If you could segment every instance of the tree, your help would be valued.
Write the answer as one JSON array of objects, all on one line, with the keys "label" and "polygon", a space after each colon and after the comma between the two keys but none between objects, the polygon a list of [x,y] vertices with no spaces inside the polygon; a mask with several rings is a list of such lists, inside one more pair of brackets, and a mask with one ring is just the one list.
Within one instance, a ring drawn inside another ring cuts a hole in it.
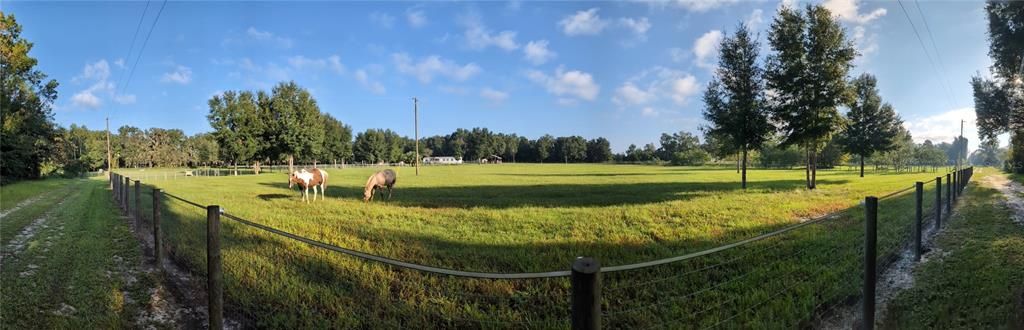
[{"label": "tree", "polygon": [[219,156],[235,165],[240,162],[256,161],[253,168],[258,172],[258,160],[254,158],[266,145],[262,137],[269,124],[263,120],[256,97],[252,92],[246,91],[237,92],[228,91],[220,95],[213,96],[208,102],[210,110],[207,117],[213,130],[213,135],[219,146]]},{"label": "tree", "polygon": [[555,139],[550,135],[546,134],[536,140],[535,147],[534,151],[537,158],[537,161],[542,163],[550,157],[552,149],[555,143]]},{"label": "tree", "polygon": [[56,133],[56,126],[53,122],[52,107],[57,95],[57,80],[47,80],[47,75],[35,68],[38,60],[28,55],[34,44],[21,37],[22,27],[18,24],[13,15],[0,12],[0,76],[3,94],[0,98],[0,166],[0,183],[26,178],[38,178],[41,174],[41,166],[50,154],[51,143]]},{"label": "tree", "polygon": [[1024,173],[1024,148],[1024,2],[1016,1],[988,1],[986,7],[989,23],[989,55],[994,63],[990,69],[994,76],[991,80],[978,76],[972,77],[971,85],[973,89],[978,128],[980,137],[986,140],[994,139],[996,135],[1009,132],[1011,136],[1011,169],[1019,173]]},{"label": "tree", "polygon": [[788,7],[783,7],[769,29],[769,43],[775,52],[768,57],[765,75],[768,89],[773,92],[770,100],[773,120],[780,124],[784,137],[783,145],[801,145],[807,152],[806,180],[808,189],[816,188],[816,159],[819,151],[843,125],[843,119],[837,109],[838,105],[847,104],[850,97],[846,84],[847,75],[857,54],[851,41],[846,39],[845,32],[832,14],[823,5],[807,5],[805,14]]},{"label": "tree", "polygon": [[587,149],[586,154],[588,162],[597,163],[606,162],[612,160],[613,156],[610,146],[610,142],[606,139],[602,137],[597,137],[599,138],[589,140],[587,143]]},{"label": "tree", "polygon": [[189,138],[188,143],[191,157],[190,160],[195,165],[209,165],[219,161],[219,147],[216,140],[212,134],[206,133],[200,133]]},{"label": "tree", "polygon": [[289,166],[289,172],[293,171],[293,164],[295,156],[301,159],[317,161],[316,156],[320,155],[324,140],[324,124],[317,104],[308,91],[293,82],[279,84],[273,88],[270,100],[270,107],[275,119],[272,123],[276,124],[273,130],[276,134],[276,145],[280,147],[280,153],[287,155]]},{"label": "tree", "polygon": [[449,153],[450,155],[459,159],[463,159],[466,154],[467,139],[469,138],[470,132],[467,130],[459,128],[449,136],[446,141],[446,153]]},{"label": "tree", "polygon": [[735,145],[735,149],[742,152],[741,177],[741,187],[746,190],[748,150],[760,148],[769,137],[774,128],[769,122],[769,113],[764,104],[762,71],[757,64],[759,43],[751,38],[745,24],[740,24],[734,36],[725,38],[721,43],[719,64],[714,80],[709,84],[704,95],[705,107],[703,114],[710,124],[704,129],[707,135],[725,137]]},{"label": "tree", "polygon": [[570,136],[566,137],[558,137],[555,142],[554,152],[552,156],[552,161],[562,161],[566,163],[573,162],[579,162],[585,160],[587,147],[586,140],[579,136]]},{"label": "tree", "polygon": [[979,149],[972,153],[971,157],[969,157],[970,163],[975,165],[990,166],[995,166],[1002,163],[1001,155],[1002,153],[999,147],[997,139],[990,139],[982,141]]},{"label": "tree", "polygon": [[840,139],[843,150],[851,154],[859,156],[860,170],[860,177],[864,177],[864,160],[877,152],[884,152],[895,148],[893,144],[902,125],[902,121],[891,106],[887,103],[882,105],[878,91],[876,77],[866,73],[854,79],[851,84],[855,96],[849,106],[850,110],[847,114],[848,124]]},{"label": "tree", "polygon": [[323,114],[324,130],[324,145],[322,151],[322,158],[326,160],[331,160],[336,162],[340,159],[343,163],[347,159],[351,160],[353,156],[352,145],[352,130],[350,126],[344,124],[329,114]]},{"label": "tree", "polygon": [[356,135],[353,147],[354,159],[360,161],[371,163],[386,162],[386,157],[388,157],[388,146],[383,131],[375,129],[369,129]]}]

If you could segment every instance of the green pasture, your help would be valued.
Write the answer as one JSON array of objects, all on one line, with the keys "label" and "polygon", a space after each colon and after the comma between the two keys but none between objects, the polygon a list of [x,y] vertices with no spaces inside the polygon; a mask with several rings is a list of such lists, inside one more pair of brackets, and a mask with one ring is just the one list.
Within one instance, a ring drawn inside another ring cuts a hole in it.
[{"label": "green pasture", "polygon": [[[854,171],[818,171],[818,190],[805,190],[803,170],[752,170],[748,190],[739,189],[739,176],[733,169],[626,165],[504,164],[423,167],[418,177],[412,167],[400,167],[393,200],[362,203],[362,185],[375,168],[330,169],[326,200],[302,204],[297,190],[289,190],[285,173],[145,180],[143,207],[148,222],[152,187],[204,205],[216,204],[232,215],[334,245],[409,262],[461,270],[488,272],[535,272],[567,269],[576,256],[591,256],[607,266],[639,262],[696,252],[761,234],[817,216],[839,211],[835,218],[773,238],[712,255],[635,271],[604,274],[604,323],[610,327],[692,326],[791,327],[810,324],[817,314],[827,314],[832,306],[850,302],[860,289],[863,232],[861,200],[867,195],[882,195],[912,186],[914,181],[926,181],[925,204],[930,211],[934,202],[934,178],[945,172],[872,174],[860,179]],[[568,326],[568,279],[479,280],[440,276],[383,266],[280,237],[222,218],[226,293],[229,316],[259,327],[350,327],[446,325],[452,327],[514,328],[551,328]],[[163,221],[167,252],[173,260],[200,275],[205,273],[205,210],[166,197]],[[879,259],[886,262],[909,235],[913,217],[912,191],[880,202]]]}]

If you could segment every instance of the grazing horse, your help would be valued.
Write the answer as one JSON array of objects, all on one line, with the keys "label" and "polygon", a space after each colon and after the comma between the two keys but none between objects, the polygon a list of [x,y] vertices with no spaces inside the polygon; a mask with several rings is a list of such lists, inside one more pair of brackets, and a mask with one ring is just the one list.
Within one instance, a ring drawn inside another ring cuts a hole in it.
[{"label": "grazing horse", "polygon": [[364,202],[371,201],[377,189],[387,188],[388,192],[387,200],[390,200],[393,187],[396,181],[396,173],[390,169],[387,169],[382,171],[377,172],[369,177],[364,189]]},{"label": "grazing horse", "polygon": [[297,183],[302,191],[302,200],[308,203],[308,196],[309,188],[313,187],[313,200],[316,201],[317,188],[319,187],[321,198],[323,200],[325,194],[328,176],[327,172],[314,167],[312,170],[308,171],[302,169],[291,174],[289,180],[289,190]]}]

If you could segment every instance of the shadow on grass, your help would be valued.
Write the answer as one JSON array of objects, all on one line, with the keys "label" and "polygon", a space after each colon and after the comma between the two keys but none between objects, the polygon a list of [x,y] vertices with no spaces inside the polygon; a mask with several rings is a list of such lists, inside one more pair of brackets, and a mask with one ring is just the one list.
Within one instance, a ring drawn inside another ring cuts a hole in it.
[{"label": "shadow on grass", "polygon": [[[686,200],[711,194],[741,190],[740,184],[725,182],[674,182],[595,184],[566,184],[516,185],[484,185],[453,187],[402,187],[400,180],[394,190],[393,197],[389,203],[397,206],[435,208],[506,208],[529,207],[596,207],[622,205],[634,205]],[[757,192],[802,189],[805,184],[804,180],[773,180],[749,182],[750,191]],[[329,187],[327,197],[358,200],[362,198],[362,188],[350,186]],[[817,180],[820,185],[842,185],[849,180]],[[261,185],[285,189],[285,184],[261,182]]]},{"label": "shadow on grass", "polygon": [[[225,277],[229,285],[226,294],[229,311],[257,327],[371,328],[376,327],[481,328],[566,327],[568,286],[564,279],[507,281],[457,278],[399,269],[316,248],[222,219],[225,253],[239,258],[225,258]],[[733,324],[763,324],[781,327],[806,322],[824,304],[847,300],[857,292],[861,256],[858,244],[862,238],[862,207],[842,209],[843,217],[799,229],[780,236],[700,258],[636,271],[605,274],[609,314],[661,302],[643,313],[608,317],[607,324],[614,328],[647,327],[687,316],[738,297],[767,296],[781,292],[793,292],[791,296],[761,306],[758,313],[743,314]],[[725,226],[715,235],[644,242],[579,241],[568,238],[557,242],[475,242],[406,230],[339,226],[280,228],[319,241],[335,242],[344,248],[354,244],[375,247],[368,252],[405,261],[461,270],[504,272],[548,271],[568,268],[575,256],[593,256],[607,266],[644,261],[698,251],[776,230],[788,224],[781,223],[744,228]],[[913,195],[902,195],[885,202],[879,222],[879,256],[894,252],[899,233],[909,222]],[[191,235],[177,235],[201,247],[203,226],[202,220],[191,222]],[[704,327],[721,320],[712,315],[734,313],[732,308],[719,313],[709,313],[685,324]],[[568,189],[562,185],[506,188],[517,189]],[[676,299],[718,285],[723,287],[686,299]],[[180,255],[201,266],[202,254]],[[526,320],[542,322],[530,326],[500,323]],[[679,189],[684,184],[660,184],[663,190]],[[777,185],[801,187],[802,179]],[[427,194],[437,188],[406,192]],[[786,315],[778,319],[764,319],[765,315]],[[620,188],[640,189],[629,185],[609,185]],[[335,188],[344,194],[353,189]],[[262,219],[248,219],[260,223]]]}]

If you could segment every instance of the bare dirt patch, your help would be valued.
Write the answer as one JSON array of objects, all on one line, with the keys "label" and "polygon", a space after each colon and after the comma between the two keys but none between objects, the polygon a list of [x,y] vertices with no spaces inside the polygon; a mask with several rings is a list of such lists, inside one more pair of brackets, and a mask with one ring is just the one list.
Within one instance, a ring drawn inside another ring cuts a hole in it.
[{"label": "bare dirt patch", "polygon": [[0,211],[0,219],[4,218],[9,214],[17,211],[26,206],[34,203],[43,197],[43,194],[41,194],[36,196],[26,199],[7,210],[3,211]]},{"label": "bare dirt patch", "polygon": [[[28,225],[11,240],[0,252],[0,265],[2,265],[4,260],[10,257],[15,256],[21,252],[24,248],[35,236],[39,231],[48,228],[47,224],[55,211],[61,209],[69,198],[69,194],[62,197],[59,203]],[[30,203],[23,202],[14,208],[19,208]]]},{"label": "bare dirt patch", "polygon": [[988,175],[983,182],[986,186],[994,188],[1001,192],[1006,199],[1004,203],[1012,212],[1013,221],[1018,224],[1024,225],[1024,196],[1024,185],[1011,180],[1005,175]]}]

